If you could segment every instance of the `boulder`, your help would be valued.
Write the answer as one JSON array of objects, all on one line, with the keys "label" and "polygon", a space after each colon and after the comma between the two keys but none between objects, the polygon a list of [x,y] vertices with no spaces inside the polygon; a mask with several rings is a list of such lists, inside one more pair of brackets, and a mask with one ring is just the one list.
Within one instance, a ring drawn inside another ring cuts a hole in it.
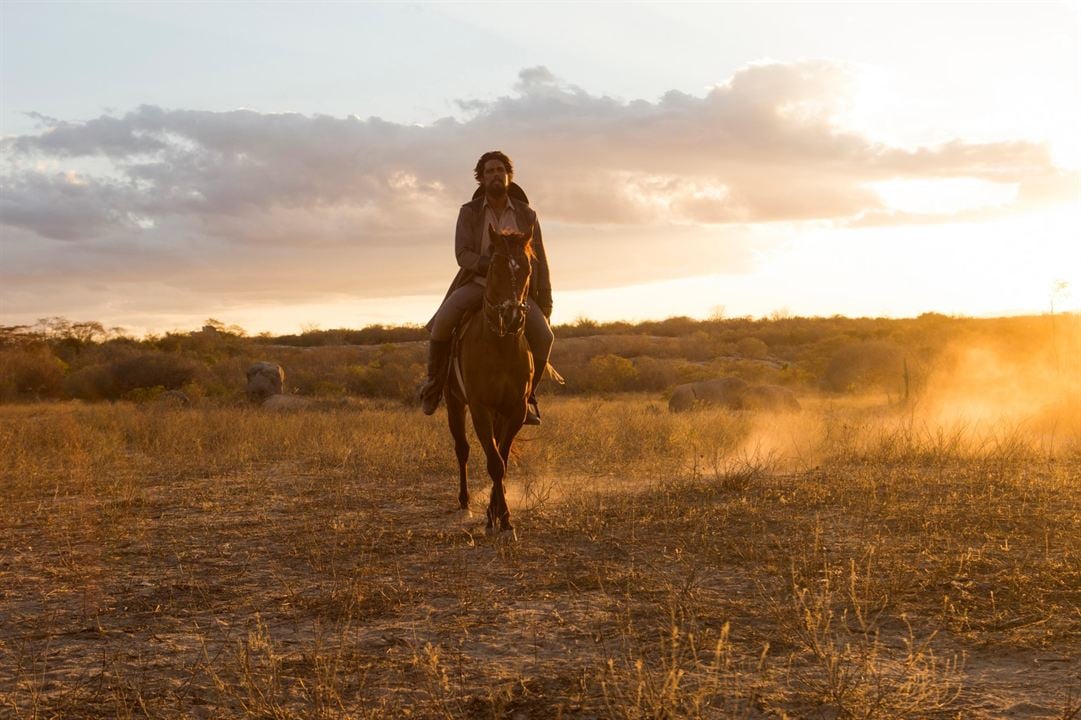
[{"label": "boulder", "polygon": [[246,391],[249,399],[256,402],[261,402],[272,396],[283,393],[285,374],[281,366],[274,363],[264,361],[253,364],[246,372],[247,382]]},{"label": "boulder", "polygon": [[191,400],[184,392],[177,390],[170,390],[161,394],[158,398],[158,404],[163,406],[172,407],[191,407]]},{"label": "boulder", "polygon": [[681,412],[700,406],[718,406],[730,409],[740,409],[742,396],[749,386],[747,382],[737,377],[727,377],[712,380],[702,381],[680,385],[675,388],[669,400],[669,409],[673,412]]},{"label": "boulder", "polygon": [[669,400],[669,408],[670,412],[683,412],[691,409],[695,406],[696,400],[696,396],[693,387],[693,383],[679,385],[675,388],[672,393]]}]

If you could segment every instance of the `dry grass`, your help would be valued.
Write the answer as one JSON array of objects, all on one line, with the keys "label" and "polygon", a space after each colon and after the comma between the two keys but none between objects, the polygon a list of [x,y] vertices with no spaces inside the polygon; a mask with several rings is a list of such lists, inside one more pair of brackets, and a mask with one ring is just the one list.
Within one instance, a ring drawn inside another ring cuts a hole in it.
[{"label": "dry grass", "polygon": [[866,404],[811,403],[803,415],[785,419],[719,411],[673,416],[649,398],[548,401],[544,427],[523,433],[510,474],[511,502],[521,540],[515,544],[484,538],[481,519],[488,481],[473,457],[474,522],[456,516],[456,467],[444,421],[388,404],[279,414],[232,408],[164,409],[119,404],[0,407],[0,714],[18,717],[459,717],[772,718],[1079,717],[1081,702],[1081,439],[1074,404],[1037,418],[999,423],[953,421]]}]

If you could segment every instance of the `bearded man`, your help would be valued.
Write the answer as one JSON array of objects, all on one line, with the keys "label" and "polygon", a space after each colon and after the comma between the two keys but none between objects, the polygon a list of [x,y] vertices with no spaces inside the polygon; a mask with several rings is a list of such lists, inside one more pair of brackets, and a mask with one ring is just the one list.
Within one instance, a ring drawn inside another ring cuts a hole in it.
[{"label": "bearded man", "polygon": [[420,392],[423,412],[430,416],[438,408],[448,372],[452,334],[465,312],[478,310],[482,305],[486,277],[490,260],[490,241],[487,230],[489,224],[498,232],[519,232],[532,237],[531,245],[536,258],[532,265],[525,333],[534,361],[526,424],[540,425],[540,416],[535,395],[536,386],[547,365],[554,338],[549,322],[552,310],[552,293],[548,264],[536,212],[530,207],[523,191],[512,182],[514,170],[510,157],[500,151],[490,151],[481,156],[473,171],[479,189],[472,200],[460,208],[455,235],[455,255],[460,268],[441,306],[427,326],[430,336],[428,378]]}]

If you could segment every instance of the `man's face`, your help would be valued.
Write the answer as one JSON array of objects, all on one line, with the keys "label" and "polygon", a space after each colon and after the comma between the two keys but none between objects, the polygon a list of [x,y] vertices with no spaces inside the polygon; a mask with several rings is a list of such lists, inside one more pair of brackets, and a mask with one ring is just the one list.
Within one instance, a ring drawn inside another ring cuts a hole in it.
[{"label": "man's face", "polygon": [[483,174],[485,191],[489,195],[496,197],[506,194],[510,182],[508,174],[503,162],[497,159],[490,159],[485,162]]}]

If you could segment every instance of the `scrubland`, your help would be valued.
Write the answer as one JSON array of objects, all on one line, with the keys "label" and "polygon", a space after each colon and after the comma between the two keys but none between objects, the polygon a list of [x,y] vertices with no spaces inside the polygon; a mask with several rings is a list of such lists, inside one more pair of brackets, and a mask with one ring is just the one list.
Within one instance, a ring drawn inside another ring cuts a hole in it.
[{"label": "scrubland", "polygon": [[508,479],[520,541],[487,538],[481,526],[488,481],[473,458],[474,520],[457,515],[454,455],[442,420],[393,403],[359,402],[329,410],[273,414],[250,408],[63,404],[5,406],[0,415],[0,713],[18,717],[824,717],[1077,717],[1081,708],[1081,430],[1075,398],[1065,397],[1034,414],[958,419],[931,407],[887,405],[877,398],[804,398],[805,412],[782,417],[714,410],[672,416],[654,396],[631,395],[607,399],[571,398],[548,401],[544,426],[522,433]]},{"label": "scrubland", "polygon": [[[1055,347],[959,342],[934,353],[907,402],[893,386],[865,392],[834,392],[813,383],[793,383],[804,409],[799,415],[773,415],[711,408],[671,415],[661,391],[542,395],[544,425],[521,432],[507,482],[519,541],[483,534],[489,482],[478,449],[471,460],[472,518],[457,513],[457,471],[446,421],[389,398],[359,396],[280,413],[194,392],[191,407],[169,407],[147,393],[109,404],[65,400],[0,404],[0,716],[27,718],[154,717],[385,718],[1081,718],[1081,346],[1070,337]],[[612,347],[638,343],[638,351],[681,341],[582,338],[563,352],[581,351],[580,372],[626,371]],[[807,364],[786,368],[744,342],[770,372],[808,375]],[[845,366],[857,380],[869,364]],[[638,383],[650,364],[634,361]]]}]

